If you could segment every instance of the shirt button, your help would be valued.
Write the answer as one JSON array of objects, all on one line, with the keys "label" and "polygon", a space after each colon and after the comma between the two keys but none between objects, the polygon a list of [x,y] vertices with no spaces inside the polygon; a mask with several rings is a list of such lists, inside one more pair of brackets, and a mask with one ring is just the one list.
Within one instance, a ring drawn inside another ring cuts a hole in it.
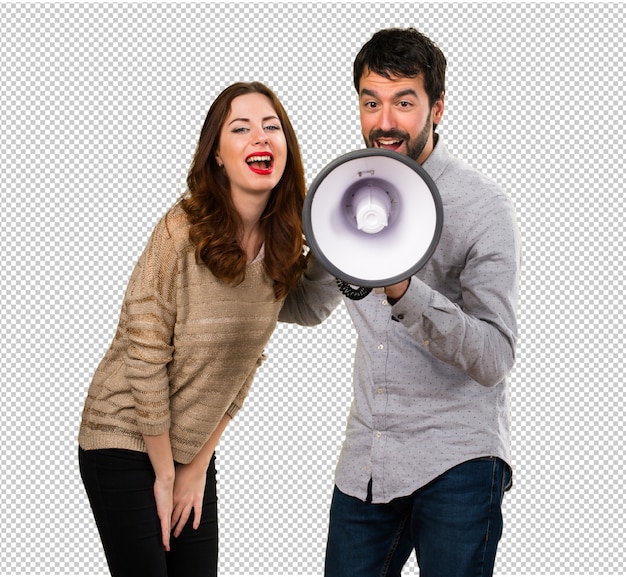
[{"label": "shirt button", "polygon": [[383,394],[383,390],[382,388],[378,388],[377,391],[377,393],[380,394],[378,395]]},{"label": "shirt button", "polygon": [[428,347],[430,344],[430,340],[426,339],[428,340],[425,340],[423,344],[424,344],[424,346]]},{"label": "shirt button", "polygon": [[400,320],[404,319],[404,315],[403,314],[399,314],[398,313],[397,318]]},{"label": "shirt button", "polygon": [[388,305],[388,301],[387,300],[383,300],[382,303],[383,306],[387,306]]},{"label": "shirt button", "polygon": [[379,431],[376,432],[376,437],[379,438],[382,436],[382,433]]},{"label": "shirt button", "polygon": [[378,345],[378,350],[382,350],[384,349],[384,345],[382,343]]}]

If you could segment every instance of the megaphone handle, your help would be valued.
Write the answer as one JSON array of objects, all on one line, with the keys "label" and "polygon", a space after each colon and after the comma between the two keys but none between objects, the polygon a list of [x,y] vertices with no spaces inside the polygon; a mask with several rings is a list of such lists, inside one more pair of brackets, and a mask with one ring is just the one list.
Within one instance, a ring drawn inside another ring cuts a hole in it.
[{"label": "megaphone handle", "polygon": [[342,294],[348,298],[352,300],[360,300],[366,297],[372,290],[371,288],[361,287],[354,288],[353,286],[346,282],[340,279],[336,279],[337,284]]}]

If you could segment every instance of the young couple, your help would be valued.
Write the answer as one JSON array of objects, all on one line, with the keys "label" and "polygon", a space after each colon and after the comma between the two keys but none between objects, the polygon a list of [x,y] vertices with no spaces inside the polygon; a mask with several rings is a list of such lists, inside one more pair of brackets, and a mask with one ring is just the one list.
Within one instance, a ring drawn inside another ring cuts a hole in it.
[{"label": "young couple", "polygon": [[[187,178],[187,191],[158,223],[130,278],[115,336],[89,387],[79,434],[79,467],[113,576],[196,577],[217,575],[218,540],[215,452],[221,434],[243,404],[277,321],[312,325],[323,321],[342,300],[334,278],[304,252],[301,218],[305,189],[304,172],[296,135],[281,102],[267,86],[254,82],[233,84],[222,92],[209,109]],[[491,576],[502,527],[501,502],[511,482],[509,394],[506,378],[514,362],[519,261],[519,237],[511,203],[496,185],[451,155],[435,131],[444,113],[446,59],[437,45],[412,28],[379,30],[363,47],[354,61],[354,80],[359,99],[361,127],[366,146],[399,151],[418,161],[437,184],[444,208],[444,225],[438,248],[426,266],[413,277],[346,305],[359,334],[353,374],[354,395],[331,503],[326,560],[326,577],[398,576],[411,553],[415,549],[422,577]]]}]

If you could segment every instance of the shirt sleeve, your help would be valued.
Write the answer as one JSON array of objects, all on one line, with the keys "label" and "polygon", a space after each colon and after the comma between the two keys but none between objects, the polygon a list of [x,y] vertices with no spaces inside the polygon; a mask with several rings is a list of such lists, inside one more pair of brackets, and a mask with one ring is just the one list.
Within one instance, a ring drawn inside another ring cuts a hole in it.
[{"label": "shirt sleeve", "polygon": [[313,326],[321,323],[331,314],[341,301],[342,297],[337,285],[335,277],[325,271],[319,262],[311,255],[305,272],[302,276],[297,287],[288,294],[279,315],[279,322],[293,323],[305,326]]},{"label": "shirt sleeve", "polygon": [[520,260],[520,240],[513,209],[508,198],[503,195],[495,200],[489,211],[477,225],[460,278],[462,300],[458,303],[453,302],[414,276],[406,294],[392,307],[394,317],[404,324],[413,338],[438,359],[459,369],[484,386],[495,386],[505,378],[514,364],[517,333],[516,317],[518,296]]},{"label": "shirt sleeve", "polygon": [[128,344],[128,357],[126,365],[126,376],[130,384],[135,404],[137,426],[142,434],[156,435],[168,431],[170,426],[168,364],[173,358],[173,334],[176,317],[176,284],[178,272],[177,252],[172,238],[168,232],[165,217],[157,225],[131,276],[124,303]]}]

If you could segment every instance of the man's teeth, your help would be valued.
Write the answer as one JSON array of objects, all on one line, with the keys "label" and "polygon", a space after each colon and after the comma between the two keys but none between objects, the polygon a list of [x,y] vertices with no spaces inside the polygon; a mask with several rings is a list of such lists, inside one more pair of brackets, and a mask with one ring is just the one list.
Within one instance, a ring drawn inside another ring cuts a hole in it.
[{"label": "man's teeth", "polygon": [[398,144],[399,144],[403,141],[401,140],[378,140],[379,145],[382,146],[392,146]]}]

